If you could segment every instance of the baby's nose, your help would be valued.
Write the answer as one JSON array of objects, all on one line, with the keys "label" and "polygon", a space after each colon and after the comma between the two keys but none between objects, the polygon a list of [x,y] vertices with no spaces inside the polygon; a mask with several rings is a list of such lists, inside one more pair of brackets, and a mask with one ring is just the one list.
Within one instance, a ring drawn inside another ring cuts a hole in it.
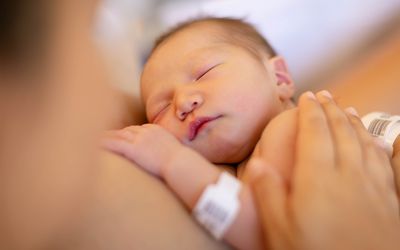
[{"label": "baby's nose", "polygon": [[200,102],[197,100],[192,100],[186,103],[176,110],[176,114],[179,119],[181,120],[185,120],[188,115],[189,114],[198,107]]}]

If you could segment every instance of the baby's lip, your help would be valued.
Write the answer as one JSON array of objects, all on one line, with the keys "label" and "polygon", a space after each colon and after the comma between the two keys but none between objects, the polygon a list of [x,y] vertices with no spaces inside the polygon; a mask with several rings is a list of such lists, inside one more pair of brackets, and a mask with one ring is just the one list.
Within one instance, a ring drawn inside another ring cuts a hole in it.
[{"label": "baby's lip", "polygon": [[215,116],[213,117],[199,117],[190,122],[189,126],[188,137],[189,141],[193,141],[196,137],[201,128],[206,124],[217,119],[221,117],[222,116]]}]

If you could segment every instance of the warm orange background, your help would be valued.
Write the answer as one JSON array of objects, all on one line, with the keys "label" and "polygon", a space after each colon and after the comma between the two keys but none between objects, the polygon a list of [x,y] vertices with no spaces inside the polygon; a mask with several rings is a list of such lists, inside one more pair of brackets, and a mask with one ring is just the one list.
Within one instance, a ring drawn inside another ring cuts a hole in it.
[{"label": "warm orange background", "polygon": [[325,86],[329,90],[338,98],[338,102],[343,106],[354,106],[362,115],[372,111],[381,111],[388,112],[392,114],[400,114],[400,29],[382,41],[373,48],[356,62],[341,73]]}]

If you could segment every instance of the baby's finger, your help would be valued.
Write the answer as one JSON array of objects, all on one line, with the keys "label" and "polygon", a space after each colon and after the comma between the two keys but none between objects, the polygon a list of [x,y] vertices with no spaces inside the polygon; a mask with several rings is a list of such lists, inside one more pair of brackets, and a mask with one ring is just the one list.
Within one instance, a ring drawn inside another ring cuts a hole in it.
[{"label": "baby's finger", "polygon": [[119,131],[130,131],[128,132],[135,134],[133,133],[138,133],[142,130],[143,130],[144,127],[135,125],[134,126],[130,126],[125,128]]},{"label": "baby's finger", "polygon": [[335,157],[336,166],[342,170],[346,171],[347,170],[356,168],[360,169],[362,166],[362,149],[356,132],[348,119],[346,114],[337,105],[333,99],[332,95],[327,91],[322,91],[317,94],[317,99],[321,104],[325,112],[333,139],[335,151],[336,152]]},{"label": "baby's finger", "polygon": [[281,113],[271,121],[265,129],[257,146],[258,152],[254,152],[257,154],[264,160],[274,166],[288,185],[292,174],[295,157],[295,147],[297,135],[298,111],[296,108]]},{"label": "baby's finger", "polygon": [[297,159],[296,172],[298,172],[298,177],[321,178],[323,174],[330,170],[334,170],[334,150],[332,138],[328,123],[324,112],[313,93],[307,92],[300,97],[299,104],[299,114],[298,134],[296,147],[297,151],[296,155]]},{"label": "baby's finger", "polygon": [[121,139],[123,139],[130,142],[133,142],[134,138],[135,140],[135,136],[138,132],[137,130],[129,129],[124,129],[116,132],[116,136],[117,136]]},{"label": "baby's finger", "polygon": [[100,142],[100,147],[102,147],[104,149],[112,151],[112,146],[110,146],[110,142],[117,140],[125,140],[124,136],[122,136],[122,130],[108,130],[110,131],[105,131],[100,139],[99,144]]},{"label": "baby's finger", "polygon": [[110,139],[122,139],[126,140],[131,141],[135,138],[135,134],[140,130],[136,129],[132,129],[129,127],[127,128],[126,128],[118,130],[109,130],[104,132],[102,138],[103,140]]},{"label": "baby's finger", "polygon": [[138,150],[135,150],[134,145],[128,141],[121,139],[114,138],[114,139],[109,138],[107,139],[103,139],[101,143],[102,148],[103,148],[121,156],[133,162],[134,162],[135,156],[135,152]]}]

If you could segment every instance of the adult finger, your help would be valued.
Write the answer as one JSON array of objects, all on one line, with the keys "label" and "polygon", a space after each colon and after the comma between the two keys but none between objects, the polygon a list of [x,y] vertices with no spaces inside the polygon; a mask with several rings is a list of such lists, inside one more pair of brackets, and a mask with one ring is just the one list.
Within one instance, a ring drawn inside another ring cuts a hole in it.
[{"label": "adult finger", "polygon": [[295,168],[296,178],[308,178],[322,178],[325,174],[334,169],[335,160],[333,143],[331,134],[324,111],[316,99],[315,94],[308,92],[301,96],[299,100],[298,127],[298,134],[296,146],[296,156],[297,162]]},{"label": "adult finger", "polygon": [[400,200],[400,138],[399,136],[395,142],[393,150],[393,157],[391,163],[395,177],[395,181],[397,190],[397,193]]},{"label": "adult finger", "polygon": [[264,130],[258,145],[257,144],[258,154],[271,165],[274,166],[281,175],[285,182],[288,184],[291,177],[295,158],[295,147],[297,135],[297,130],[298,112],[297,107],[283,112],[273,119]]},{"label": "adult finger", "polygon": [[394,145],[393,146],[393,157],[399,157],[400,155],[400,134],[395,141]]},{"label": "adult finger", "polygon": [[364,151],[363,163],[366,175],[365,175],[370,182],[366,184],[370,186],[377,192],[377,196],[382,204],[387,204],[384,206],[393,208],[393,211],[398,211],[399,202],[396,190],[395,179],[393,172],[391,168],[391,164],[384,145],[378,138],[372,137],[368,132],[359,118],[354,109],[347,109],[348,116],[359,136],[360,142]]},{"label": "adult finger", "polygon": [[332,136],[334,144],[335,152],[336,152],[335,157],[336,166],[342,170],[347,170],[356,168],[360,169],[362,166],[362,149],[356,132],[343,110],[339,108],[333,99],[332,95],[327,91],[322,91],[317,94],[317,99],[321,104],[323,108],[326,115]]},{"label": "adult finger", "polygon": [[363,151],[363,166],[368,174],[370,178],[375,179],[376,184],[383,183],[391,188],[393,188],[394,183],[393,178],[393,173],[389,159],[385,151],[383,142],[379,139],[374,137],[368,132],[360,119],[356,113],[353,109],[347,109],[348,119],[349,119],[358,135]]},{"label": "adult finger", "polygon": [[253,188],[257,205],[262,222],[264,234],[265,245],[272,249],[287,249],[287,243],[291,241],[287,236],[290,235],[289,220],[287,205],[287,200],[288,194],[284,182],[275,169],[263,161],[258,159],[252,159],[249,163],[254,169],[263,169],[263,171],[253,183]]}]

